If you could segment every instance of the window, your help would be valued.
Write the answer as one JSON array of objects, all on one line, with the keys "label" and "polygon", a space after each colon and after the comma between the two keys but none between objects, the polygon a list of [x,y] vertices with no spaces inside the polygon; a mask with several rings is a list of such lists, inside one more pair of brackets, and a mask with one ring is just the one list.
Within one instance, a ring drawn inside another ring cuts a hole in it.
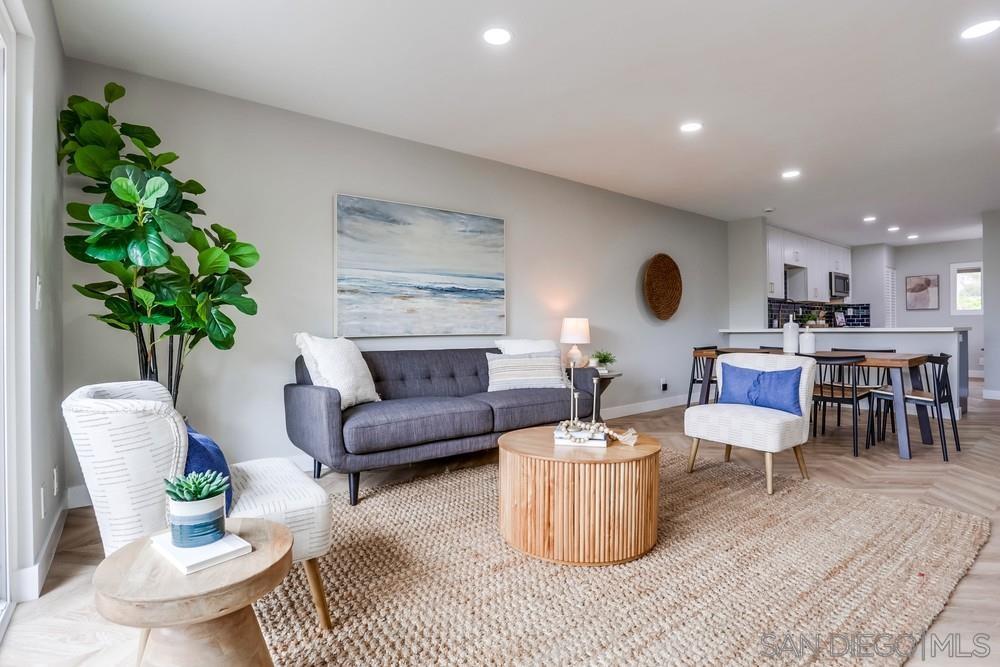
[{"label": "window", "polygon": [[983,315],[983,294],[982,261],[951,264],[951,315]]}]

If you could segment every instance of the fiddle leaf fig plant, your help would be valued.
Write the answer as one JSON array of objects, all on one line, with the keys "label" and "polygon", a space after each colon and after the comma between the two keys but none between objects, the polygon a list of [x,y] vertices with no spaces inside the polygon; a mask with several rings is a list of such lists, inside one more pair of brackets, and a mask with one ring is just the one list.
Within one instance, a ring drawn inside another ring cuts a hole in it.
[{"label": "fiddle leaf fig plant", "polygon": [[151,127],[118,121],[111,113],[111,104],[125,96],[125,88],[113,82],[104,87],[104,104],[74,94],[57,118],[61,139],[57,162],[66,162],[67,173],[83,178],[82,192],[97,198],[91,202],[72,202],[67,205],[68,225],[76,231],[65,236],[63,245],[71,256],[107,274],[103,280],[73,286],[82,296],[102,302],[104,310],[92,316],[113,328],[130,332],[135,337],[140,379],[161,381],[159,350],[166,345],[166,385],[176,403],[184,361],[198,343],[207,338],[216,349],[230,349],[235,343],[236,325],[226,312],[229,308],[251,317],[257,313],[257,304],[246,292],[252,278],[243,270],[254,266],[261,256],[254,245],[240,240],[234,231],[216,223],[206,226],[195,225],[193,216],[206,214],[194,198],[206,190],[197,180],[179,180],[167,166],[180,159],[176,152],[154,152],[162,140]]}]

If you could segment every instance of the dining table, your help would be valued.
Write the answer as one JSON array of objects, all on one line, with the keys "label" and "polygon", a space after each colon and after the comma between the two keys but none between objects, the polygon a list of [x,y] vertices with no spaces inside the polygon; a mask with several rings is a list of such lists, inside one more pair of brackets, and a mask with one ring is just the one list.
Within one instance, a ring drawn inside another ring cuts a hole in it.
[{"label": "dining table", "polygon": [[[814,353],[797,353],[817,360],[855,358],[863,356],[864,360],[856,364],[861,367],[884,369],[889,373],[893,395],[893,405],[899,457],[903,459],[911,459],[911,452],[905,398],[904,371],[908,372],[913,390],[924,390],[921,368],[927,362],[928,354],[911,353],[818,351]],[[716,361],[720,356],[733,353],[774,354],[785,354],[781,348],[708,348],[694,350],[693,355],[705,359],[704,378],[713,378]],[[916,408],[922,443],[934,444],[927,407],[917,404]],[[711,383],[703,382],[700,394],[700,404],[708,403]]]}]

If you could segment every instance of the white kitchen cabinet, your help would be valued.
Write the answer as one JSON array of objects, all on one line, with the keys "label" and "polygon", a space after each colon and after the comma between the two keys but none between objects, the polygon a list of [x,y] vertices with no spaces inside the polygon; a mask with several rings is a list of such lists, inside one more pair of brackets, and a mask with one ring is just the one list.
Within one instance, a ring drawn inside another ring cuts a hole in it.
[{"label": "white kitchen cabinet", "polygon": [[830,245],[829,266],[829,271],[840,273],[850,274],[851,268],[851,253],[850,249],[839,246]]},{"label": "white kitchen cabinet", "polygon": [[784,260],[784,264],[801,267],[807,267],[808,243],[811,240],[806,237],[783,230],[782,231],[782,237]]},{"label": "white kitchen cabinet", "polygon": [[767,254],[766,258],[767,264],[767,298],[785,299],[784,261],[783,230],[768,226],[766,230]]},{"label": "white kitchen cabinet", "polygon": [[832,245],[815,239],[807,239],[806,247],[807,255],[807,298],[811,301],[826,302],[830,301],[829,288],[829,267],[830,257],[834,252]]}]

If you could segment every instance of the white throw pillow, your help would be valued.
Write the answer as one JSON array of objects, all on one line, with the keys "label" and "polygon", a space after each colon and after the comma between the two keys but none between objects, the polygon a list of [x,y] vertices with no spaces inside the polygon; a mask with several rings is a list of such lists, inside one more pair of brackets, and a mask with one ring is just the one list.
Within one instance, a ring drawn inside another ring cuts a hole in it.
[{"label": "white throw pillow", "polygon": [[508,338],[506,339],[499,339],[494,341],[496,347],[500,349],[503,354],[510,355],[516,355],[556,351],[560,350],[555,340],[541,339],[518,339]]},{"label": "white throw pillow", "polygon": [[512,389],[535,388],[567,388],[566,375],[561,363],[561,356],[558,350],[554,351],[519,355],[497,354],[487,353],[489,377],[488,392]]},{"label": "white throw pillow", "polygon": [[331,339],[314,336],[304,333],[296,333],[295,340],[311,377],[313,384],[337,389],[341,395],[341,408],[345,409],[357,404],[381,400],[376,391],[371,373],[356,344],[346,338]]}]

